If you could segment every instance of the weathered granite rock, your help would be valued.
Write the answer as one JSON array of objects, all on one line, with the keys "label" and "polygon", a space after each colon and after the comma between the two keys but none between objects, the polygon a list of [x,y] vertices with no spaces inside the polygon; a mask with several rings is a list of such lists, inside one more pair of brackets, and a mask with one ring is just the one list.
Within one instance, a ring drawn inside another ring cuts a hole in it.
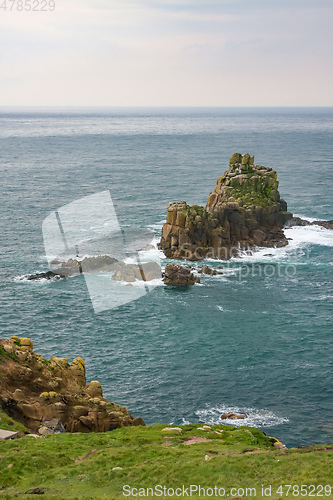
[{"label": "weathered granite rock", "polygon": [[3,440],[15,439],[18,438],[18,432],[14,432],[6,430],[4,430],[0,429],[0,441]]},{"label": "weathered granite rock", "polygon": [[135,417],[133,420],[132,425],[135,426],[145,426],[145,423],[141,417]]},{"label": "weathered granite rock", "polygon": [[126,264],[123,262],[119,262],[114,266],[116,270],[110,279],[118,281],[134,282],[137,280],[149,281],[155,279],[162,278],[161,268],[158,264],[154,262],[150,262],[138,265],[130,264]]},{"label": "weathered granite rock", "polygon": [[51,271],[49,271],[25,276],[25,279],[33,281],[37,280],[46,279],[50,280],[53,279],[58,279],[78,274],[85,272],[89,273],[101,270],[106,271],[114,269],[114,265],[119,262],[118,260],[107,255],[100,256],[87,257],[81,260],[78,258],[71,258],[66,261],[55,260],[50,262]]},{"label": "weathered granite rock", "polygon": [[[52,356],[51,360],[45,359],[37,353],[33,352],[33,345],[30,339],[14,336],[7,340],[0,340],[0,403],[4,411],[14,419],[22,423],[29,429],[35,432],[41,428],[42,434],[48,434],[54,418],[62,424],[67,432],[102,432],[125,426],[138,425],[125,407],[112,403],[103,397],[101,384],[97,381],[93,381],[87,386],[85,372],[85,364],[82,358],[76,357],[70,365],[67,359]],[[144,425],[142,418],[139,425]]]},{"label": "weathered granite rock", "polygon": [[289,243],[281,228],[292,218],[292,214],[287,211],[287,204],[280,197],[276,172],[270,167],[264,167],[260,165],[254,165],[254,157],[247,154],[234,153],[230,159],[229,168],[217,181],[214,191],[209,195],[206,208],[196,205],[189,206],[185,201],[169,203],[167,211],[167,222],[163,225],[160,246],[167,257],[194,260],[199,260],[205,257],[227,259],[242,250],[257,246],[269,247],[284,246]]},{"label": "weathered granite rock", "polygon": [[165,272],[164,283],[168,285],[177,286],[185,286],[194,285],[196,281],[195,276],[191,273],[191,269],[187,267],[182,266],[168,263],[165,268]]},{"label": "weathered granite rock", "polygon": [[45,420],[39,428],[38,433],[43,436],[53,434],[57,434],[66,432],[61,420],[57,419],[53,419],[49,420]]},{"label": "weathered granite rock", "polygon": [[62,277],[66,277],[84,272],[92,272],[100,270],[100,269],[107,270],[119,261],[115,258],[106,255],[97,256],[87,257],[81,260],[79,258],[75,259],[71,258],[64,262],[57,261],[53,261],[50,263],[51,269],[53,273]]},{"label": "weathered granite rock", "polygon": [[297,226],[308,226],[312,224],[309,221],[302,219],[299,217],[292,217],[286,224],[286,228],[289,228]]},{"label": "weathered granite rock", "polygon": [[318,225],[327,229],[333,230],[333,220],[329,220],[331,221],[315,221],[310,224],[313,225]]}]

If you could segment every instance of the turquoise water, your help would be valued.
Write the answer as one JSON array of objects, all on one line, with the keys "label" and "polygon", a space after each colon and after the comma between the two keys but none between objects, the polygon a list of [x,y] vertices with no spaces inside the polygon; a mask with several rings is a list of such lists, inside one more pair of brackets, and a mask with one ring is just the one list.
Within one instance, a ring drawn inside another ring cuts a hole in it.
[{"label": "turquoise water", "polygon": [[[36,351],[48,357],[55,355],[72,358],[80,354],[86,361],[88,379],[99,379],[107,397],[126,406],[133,415],[141,415],[147,423],[200,421],[217,424],[221,412],[239,409],[250,413],[246,423],[258,426],[289,446],[333,442],[332,339],[332,260],[333,232],[316,226],[289,229],[290,245],[284,249],[266,249],[228,263],[210,262],[212,266],[225,266],[223,275],[202,277],[201,284],[184,291],[159,285],[145,297],[116,309],[95,314],[82,276],[52,282],[27,282],[19,277],[47,269],[41,224],[51,211],[84,196],[109,189],[122,227],[151,228],[158,239],[169,201],[185,200],[189,203],[205,204],[218,176],[223,173],[233,152],[256,154],[256,162],[277,169],[281,194],[294,214],[312,219],[332,219],[333,109],[31,109],[12,109],[0,108],[1,226],[1,339],[16,335],[32,337]],[[161,257],[156,249],[145,258],[157,260]]]}]

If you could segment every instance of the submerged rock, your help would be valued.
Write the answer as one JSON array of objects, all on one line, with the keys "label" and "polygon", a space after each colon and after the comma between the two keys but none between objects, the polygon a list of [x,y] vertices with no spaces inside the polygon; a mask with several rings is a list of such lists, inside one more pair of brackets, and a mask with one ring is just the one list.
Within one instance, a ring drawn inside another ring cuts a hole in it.
[{"label": "submerged rock", "polygon": [[230,159],[229,168],[217,181],[214,191],[210,194],[205,208],[197,205],[189,206],[185,201],[169,203],[167,211],[167,221],[163,226],[160,247],[167,257],[193,260],[200,260],[206,257],[222,259],[227,259],[243,250],[256,246],[271,247],[285,246],[289,243],[282,230],[287,221],[292,218],[292,214],[287,211],[287,203],[280,197],[276,172],[270,167],[264,167],[260,165],[254,165],[254,157],[247,154],[234,153]]},{"label": "submerged rock", "polygon": [[7,340],[0,340],[0,403],[4,411],[14,419],[22,423],[29,429],[44,435],[54,432],[62,432],[63,427],[68,432],[102,432],[125,426],[144,425],[143,419],[135,420],[126,408],[107,400],[103,395],[101,384],[96,380],[86,384],[85,364],[82,358],[76,356],[70,365],[67,358],[52,357],[49,361],[33,351],[33,344],[29,338],[14,336]]},{"label": "submerged rock", "polygon": [[324,227],[325,229],[329,229],[332,230],[333,228],[333,220],[329,221],[315,221],[311,222],[307,220],[303,219],[299,217],[293,217],[287,222],[286,227],[288,228],[298,226],[312,226],[314,225]]},{"label": "submerged rock", "polygon": [[228,413],[220,415],[222,420],[229,419],[233,419],[231,420],[238,419],[244,419],[249,416],[248,415],[247,413],[238,413],[230,412]]},{"label": "submerged rock", "polygon": [[54,273],[51,271],[46,271],[48,272],[38,273],[31,275],[26,276],[26,279],[30,281],[36,280],[47,279],[47,280],[54,279],[59,279],[62,277],[58,274]]},{"label": "submerged rock", "polygon": [[202,274],[212,275],[214,276],[218,274],[224,274],[220,271],[215,270],[217,269],[213,269],[206,265],[205,265],[201,268],[199,268],[198,272]]}]

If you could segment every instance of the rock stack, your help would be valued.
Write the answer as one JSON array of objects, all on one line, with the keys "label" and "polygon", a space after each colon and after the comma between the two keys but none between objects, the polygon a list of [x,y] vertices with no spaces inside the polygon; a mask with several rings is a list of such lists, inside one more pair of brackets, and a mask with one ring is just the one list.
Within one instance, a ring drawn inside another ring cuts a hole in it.
[{"label": "rock stack", "polygon": [[271,247],[287,246],[288,242],[282,230],[285,224],[292,218],[292,214],[287,211],[287,203],[281,198],[278,189],[277,174],[272,168],[254,164],[254,155],[234,153],[230,158],[229,169],[217,180],[215,190],[209,194],[206,208],[196,205],[189,206],[185,201],[169,203],[167,211],[167,221],[163,226],[160,247],[168,258],[195,260],[200,260],[205,257],[227,259],[236,254],[241,250],[246,250],[256,246]]},{"label": "rock stack", "polygon": [[[125,426],[144,425],[143,420],[139,417],[134,419],[125,407],[111,402],[104,398],[101,385],[97,380],[86,384],[85,364],[82,358],[77,357],[69,364],[67,358],[60,358],[53,356],[48,360],[33,351],[33,345],[30,339],[13,336],[8,341],[0,340],[0,403],[4,411],[14,419],[22,423],[33,432],[39,431],[43,434],[51,421],[53,427],[63,427],[68,432],[102,432]],[[60,421],[59,425],[54,424],[56,420]]]}]

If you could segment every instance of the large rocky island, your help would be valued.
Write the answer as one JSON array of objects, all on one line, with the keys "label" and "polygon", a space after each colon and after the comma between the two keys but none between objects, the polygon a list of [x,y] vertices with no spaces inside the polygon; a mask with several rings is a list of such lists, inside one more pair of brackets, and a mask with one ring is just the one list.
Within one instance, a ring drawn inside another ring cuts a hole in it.
[{"label": "large rocky island", "polygon": [[217,180],[215,189],[209,195],[206,207],[195,205],[189,206],[185,201],[169,203],[167,211],[167,221],[163,226],[160,247],[168,258],[199,260],[205,257],[227,259],[241,250],[246,250],[256,246],[271,247],[279,247],[287,245],[288,241],[283,231],[285,224],[293,218],[292,214],[287,211],[287,202],[281,198],[278,188],[277,174],[272,168],[254,164],[254,155],[234,153],[231,157],[229,163],[229,169]]}]

